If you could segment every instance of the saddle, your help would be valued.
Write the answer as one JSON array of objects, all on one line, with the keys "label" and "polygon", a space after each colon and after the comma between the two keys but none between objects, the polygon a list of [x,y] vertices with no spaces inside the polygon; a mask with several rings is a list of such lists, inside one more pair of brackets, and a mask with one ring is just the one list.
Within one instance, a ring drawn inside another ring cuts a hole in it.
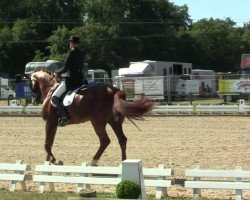
[{"label": "saddle", "polygon": [[71,91],[68,91],[62,98],[63,105],[66,107],[67,106],[71,105],[73,102],[75,96],[79,90],[86,90],[94,86],[95,85],[97,84],[95,83],[88,83],[90,84],[85,84]]}]

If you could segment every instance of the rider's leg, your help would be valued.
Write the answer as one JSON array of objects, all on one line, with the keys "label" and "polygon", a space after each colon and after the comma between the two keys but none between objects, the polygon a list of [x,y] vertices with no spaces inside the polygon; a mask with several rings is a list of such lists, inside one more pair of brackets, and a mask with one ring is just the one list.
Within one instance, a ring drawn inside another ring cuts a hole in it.
[{"label": "rider's leg", "polygon": [[59,121],[59,125],[62,126],[66,125],[68,122],[70,118],[69,117],[67,110],[62,104],[60,101],[60,98],[62,95],[66,90],[66,86],[64,81],[62,81],[62,82],[55,91],[52,96],[51,100],[51,104],[55,107],[57,108],[61,115],[61,117]]}]

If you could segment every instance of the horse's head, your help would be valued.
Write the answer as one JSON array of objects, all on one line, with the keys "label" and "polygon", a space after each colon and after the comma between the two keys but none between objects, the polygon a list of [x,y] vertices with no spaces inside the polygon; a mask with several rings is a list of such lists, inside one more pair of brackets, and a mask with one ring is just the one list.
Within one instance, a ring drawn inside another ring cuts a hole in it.
[{"label": "horse's head", "polygon": [[55,78],[55,77],[52,72],[47,71],[49,70],[43,70],[43,69],[33,73],[30,78],[30,82],[31,86],[30,86],[32,94],[32,100],[34,104],[38,104],[42,102],[46,97],[49,91],[54,85],[57,81]]},{"label": "horse's head", "polygon": [[36,72],[32,74],[30,78],[30,86],[32,94],[32,100],[33,104],[37,105],[38,104],[41,102],[41,93],[40,91],[38,79],[37,80]]}]

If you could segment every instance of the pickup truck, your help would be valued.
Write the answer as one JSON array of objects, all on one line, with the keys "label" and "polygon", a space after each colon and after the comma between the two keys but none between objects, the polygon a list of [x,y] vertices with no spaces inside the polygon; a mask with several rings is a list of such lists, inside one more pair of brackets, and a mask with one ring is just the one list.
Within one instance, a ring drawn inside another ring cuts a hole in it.
[{"label": "pickup truck", "polygon": [[0,99],[6,99],[11,100],[15,98],[15,93],[11,88],[7,87],[8,88],[3,87],[1,88],[0,89],[1,93],[0,91]]}]

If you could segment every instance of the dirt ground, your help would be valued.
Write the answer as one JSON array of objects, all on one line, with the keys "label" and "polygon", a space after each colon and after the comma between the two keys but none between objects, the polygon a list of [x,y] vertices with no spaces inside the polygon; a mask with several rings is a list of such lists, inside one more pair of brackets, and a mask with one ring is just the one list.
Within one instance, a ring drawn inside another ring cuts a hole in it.
[{"label": "dirt ground", "polygon": [[[156,167],[160,164],[164,164],[168,168],[172,168],[175,175],[171,178],[184,178],[185,169],[197,166],[208,169],[233,169],[239,165],[244,169],[250,170],[250,121],[249,117],[239,116],[180,116],[178,117],[171,116],[167,117],[146,117],[144,121],[135,121],[140,128],[141,132],[132,124],[127,120],[124,124],[124,131],[128,139],[127,150],[127,157],[130,159],[142,159],[143,167]],[[44,162],[45,158],[45,152],[43,147],[45,135],[44,128],[45,122],[39,117],[0,117],[0,162],[14,162],[20,159],[29,164],[34,168],[35,164],[40,164]],[[65,165],[79,165],[84,162],[90,162],[98,147],[99,142],[90,123],[77,125],[73,125],[58,129],[53,149],[54,154],[58,160],[63,160]],[[121,161],[121,152],[116,138],[111,128],[107,125],[107,130],[111,139],[111,143],[104,153],[98,164],[102,166],[118,166]],[[214,198],[234,199],[234,191],[202,190],[202,195],[211,199]],[[169,196],[183,196],[192,197],[192,191],[179,186],[175,186],[167,190]],[[27,189],[38,191],[38,185],[30,182]],[[74,186],[58,186],[58,190],[74,190]],[[99,191],[113,191],[113,188],[102,186]],[[244,199],[250,199],[250,191],[245,191],[243,194]],[[149,193],[154,193],[154,190],[148,190]]]}]

